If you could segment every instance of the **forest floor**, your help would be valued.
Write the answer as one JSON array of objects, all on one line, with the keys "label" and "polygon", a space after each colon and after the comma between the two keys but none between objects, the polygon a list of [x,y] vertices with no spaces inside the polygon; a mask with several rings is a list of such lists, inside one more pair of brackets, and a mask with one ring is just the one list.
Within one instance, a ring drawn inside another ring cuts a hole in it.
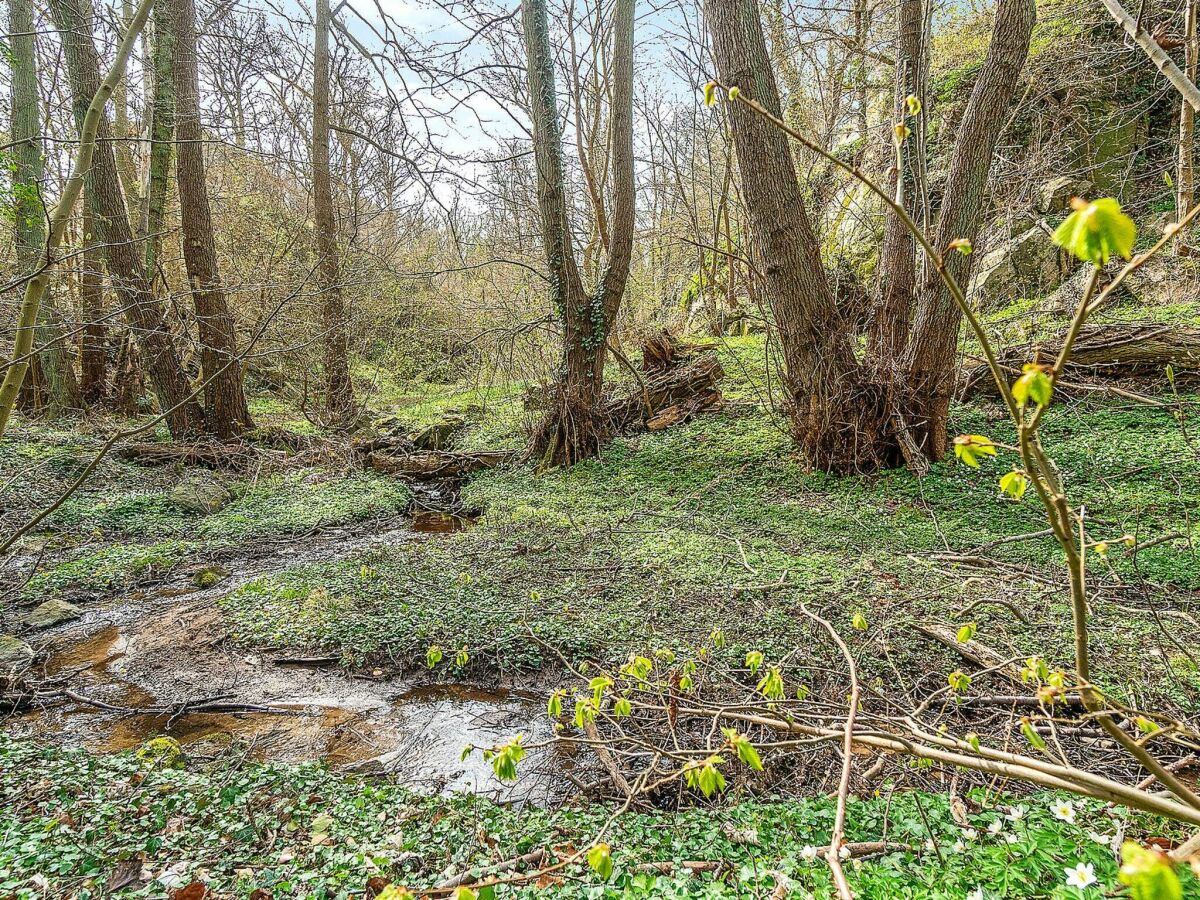
[{"label": "forest floor", "polygon": [[[760,338],[724,341],[724,407],[677,428],[615,439],[600,459],[547,475],[522,466],[479,473],[462,488],[461,507],[475,513],[439,534],[412,528],[413,489],[340,458],[265,454],[258,468],[230,477],[106,458],[82,489],[27,538],[5,573],[2,633],[15,632],[40,652],[35,669],[95,701],[122,708],[172,705],[178,715],[140,716],[73,702],[8,718],[0,747],[0,896],[43,896],[33,877],[49,878],[58,892],[97,897],[124,878],[123,896],[157,896],[198,877],[221,895],[336,896],[362,892],[372,876],[423,887],[462,870],[586,840],[606,811],[568,800],[593,762],[532,753],[515,788],[499,786],[478,756],[459,760],[461,746],[552,736],[545,696],[572,678],[563,663],[618,663],[634,651],[688,652],[720,628],[728,660],[756,651],[776,660],[803,648],[818,695],[842,692],[838,651],[795,608],[803,601],[845,633],[870,691],[919,699],[969,661],[930,634],[974,622],[979,641],[1006,660],[1041,655],[1054,665],[1070,665],[1070,618],[1056,551],[1035,505],[999,496],[1000,462],[978,471],[944,462],[923,479],[901,471],[841,479],[805,472],[772,405]],[[1192,716],[1200,705],[1200,673],[1193,639],[1200,610],[1200,409],[1191,395],[1169,409],[1094,394],[1057,403],[1045,433],[1076,504],[1086,504],[1092,534],[1114,544],[1097,577],[1092,638],[1100,683],[1141,706]],[[1063,868],[1090,860],[1104,883],[1113,884],[1112,811],[1081,803],[1075,824],[1053,818],[1048,795],[974,794],[973,841],[951,818],[945,793],[897,766],[861,788],[851,816],[852,839],[899,841],[913,846],[853,866],[852,879],[861,897],[963,897],[981,885],[987,897],[1068,897]],[[829,875],[800,852],[828,840],[836,767],[812,764],[771,781],[745,781],[716,807],[623,816],[609,840],[618,851],[618,877],[607,888],[581,870],[541,886],[575,896],[824,897]],[[0,444],[0,485],[6,484],[1,532],[51,501],[101,446],[102,422],[89,431],[23,423]],[[407,429],[463,415],[462,449],[521,446],[520,388],[383,386],[371,403]],[[955,409],[954,430],[1006,439],[1000,408],[984,399]],[[79,617],[45,631],[22,626],[22,616],[49,598],[77,604]],[[258,421],[310,432],[282,402],[259,398]],[[147,763],[144,743],[162,733],[180,741],[183,758]],[[219,697],[262,711],[190,714],[179,705]],[[214,512],[186,511],[215,482],[222,499]],[[686,873],[683,861],[725,860],[725,869]],[[1020,821],[1002,818],[1012,802],[1029,808]],[[996,676],[975,686],[1001,692],[1008,683]],[[1129,823],[1130,834],[1163,829],[1145,821]],[[472,786],[488,798],[450,794]]]}]

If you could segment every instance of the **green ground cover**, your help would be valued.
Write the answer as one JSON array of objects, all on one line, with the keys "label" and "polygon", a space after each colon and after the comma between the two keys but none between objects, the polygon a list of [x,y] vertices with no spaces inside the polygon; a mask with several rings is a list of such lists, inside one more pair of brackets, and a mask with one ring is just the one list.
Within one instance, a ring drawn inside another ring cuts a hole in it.
[{"label": "green ground cover", "polygon": [[[587,848],[611,811],[598,807],[554,811],[500,806],[474,797],[419,797],[384,779],[365,780],[338,775],[321,768],[183,760],[178,769],[151,764],[131,753],[98,757],[79,752],[45,750],[0,738],[0,893],[23,900],[68,895],[84,900],[113,895],[106,889],[115,872],[145,873],[146,879],[116,891],[120,897],[167,897],[168,888],[200,879],[221,897],[359,898],[372,877],[418,889],[457,873],[518,856],[537,848]],[[1014,799],[978,792],[968,829],[954,824],[946,796],[893,792],[887,787],[849,805],[848,838],[853,841],[890,841],[913,847],[847,866],[852,886],[863,900],[995,898],[1096,898],[1115,884],[1116,864],[1109,845],[1119,825],[1116,812],[1075,800],[1073,822],[1057,819],[1052,809],[1063,799],[1042,794]],[[611,881],[603,883],[583,865],[572,866],[548,884],[499,889],[499,897],[684,898],[806,898],[830,896],[828,870],[804,850],[829,841],[834,806],[826,799],[766,803],[743,796],[730,804],[675,813],[625,814],[605,836],[616,863]],[[724,859],[728,867],[723,873],[657,875],[643,870],[647,863]],[[1066,885],[1067,869],[1090,865],[1098,883],[1083,890]],[[1141,820],[1122,824],[1131,838],[1162,833],[1156,824]],[[1200,883],[1183,872],[1185,897],[1200,897]]]}]

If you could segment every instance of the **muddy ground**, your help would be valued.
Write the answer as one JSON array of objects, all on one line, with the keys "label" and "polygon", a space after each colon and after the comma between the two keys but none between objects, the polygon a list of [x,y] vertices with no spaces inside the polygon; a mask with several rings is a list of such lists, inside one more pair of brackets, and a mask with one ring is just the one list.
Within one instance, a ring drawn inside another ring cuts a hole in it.
[{"label": "muddy ground", "polygon": [[[86,605],[80,619],[35,635],[24,635],[39,652],[32,675],[64,685],[77,699],[56,697],[6,717],[0,725],[10,735],[104,752],[133,749],[158,736],[174,737],[189,755],[241,754],[259,761],[322,761],[337,769],[391,775],[402,784],[425,793],[470,791],[504,801],[552,803],[577,789],[576,761],[561,749],[536,746],[554,737],[544,711],[544,692],[534,683],[499,680],[486,684],[439,682],[380,667],[358,672],[339,668],[336,658],[237,648],[229,638],[216,601],[246,582],[294,564],[334,558],[353,551],[414,540],[438,540],[438,534],[463,528],[465,521],[433,512],[388,522],[340,527],[304,537],[267,541],[184,568],[162,582]],[[509,741],[521,733],[532,748],[519,785],[500,784],[479,751],[463,759],[466,746],[488,747]],[[217,567],[228,574],[212,587],[196,587],[196,575]],[[187,711],[197,705],[222,707],[219,711]]]}]

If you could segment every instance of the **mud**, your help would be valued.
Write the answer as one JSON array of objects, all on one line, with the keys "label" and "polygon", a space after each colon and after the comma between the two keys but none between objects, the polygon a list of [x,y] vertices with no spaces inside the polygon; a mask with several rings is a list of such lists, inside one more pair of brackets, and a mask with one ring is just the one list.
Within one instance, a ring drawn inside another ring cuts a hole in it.
[{"label": "mud", "polygon": [[[196,589],[185,571],[151,591],[138,592],[89,608],[80,622],[45,635],[37,675],[68,680],[73,692],[117,710],[89,704],[57,701],[0,722],[4,731],[48,743],[107,752],[129,750],[158,735],[177,739],[187,754],[204,757],[233,752],[253,759],[292,762],[320,761],[337,768],[387,775],[419,792],[471,791],[503,801],[551,804],[575,789],[566,775],[576,764],[560,750],[536,746],[554,737],[540,694],[516,684],[477,685],[420,683],[374,670],[367,674],[343,671],[326,658],[297,659],[241,650],[228,641],[216,599],[252,578],[298,563],[342,556],[384,542],[421,539],[410,527],[363,536],[323,535],[320,542],[301,541],[247,555],[235,564],[222,560],[231,575],[213,587]],[[500,784],[479,751],[462,760],[465,746],[489,747],[510,741],[520,733],[531,748],[516,786]],[[155,714],[124,712],[128,708],[171,707],[213,699],[271,708],[272,712]]]}]

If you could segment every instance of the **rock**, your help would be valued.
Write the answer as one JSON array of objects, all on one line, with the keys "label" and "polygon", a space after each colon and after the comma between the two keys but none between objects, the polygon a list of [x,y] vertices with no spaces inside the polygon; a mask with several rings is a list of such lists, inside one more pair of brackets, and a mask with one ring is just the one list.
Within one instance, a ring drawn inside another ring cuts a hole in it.
[{"label": "rock", "polygon": [[215,565],[206,567],[195,573],[192,577],[192,583],[198,588],[204,589],[214,586],[229,576],[229,571],[218,565]]},{"label": "rock", "polygon": [[969,292],[974,306],[986,311],[1021,298],[1040,295],[1052,290],[1060,283],[1070,265],[1057,246],[1052,243],[1047,229],[1040,224],[1027,230],[985,254],[978,262]]},{"label": "rock", "polygon": [[22,672],[32,664],[35,654],[32,648],[25,642],[11,635],[0,635],[0,673],[14,672]]},{"label": "rock", "polygon": [[45,629],[78,618],[82,613],[77,606],[59,599],[52,599],[41,604],[22,617],[21,622],[30,627]]},{"label": "rock", "polygon": [[411,436],[414,447],[418,450],[427,451],[442,451],[449,450],[454,440],[467,426],[466,418],[456,416],[447,418],[442,421],[426,426]]},{"label": "rock", "polygon": [[177,507],[186,512],[203,515],[216,513],[234,499],[232,492],[222,480],[212,474],[198,474],[190,476],[175,486],[170,493],[170,500]]},{"label": "rock", "polygon": [[1086,179],[1065,175],[1052,179],[1041,186],[1038,195],[1038,211],[1045,214],[1057,214],[1067,210],[1073,197],[1087,197],[1094,188],[1094,184]]}]

